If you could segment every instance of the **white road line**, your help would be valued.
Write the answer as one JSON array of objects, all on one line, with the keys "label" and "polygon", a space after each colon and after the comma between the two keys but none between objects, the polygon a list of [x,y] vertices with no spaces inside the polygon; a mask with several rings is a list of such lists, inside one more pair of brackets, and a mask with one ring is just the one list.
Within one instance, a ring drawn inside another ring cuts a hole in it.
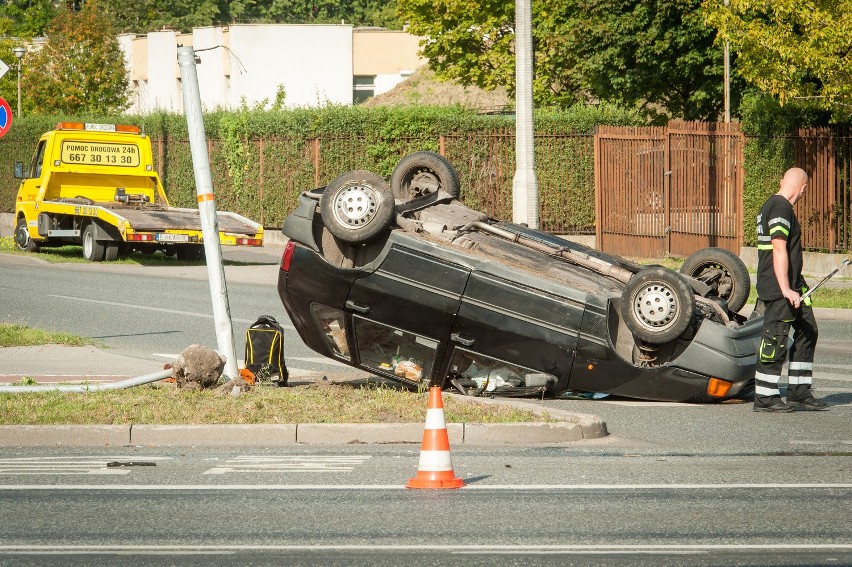
[{"label": "white road line", "polygon": [[[100,485],[88,484],[48,485],[24,484],[18,485],[0,484],[0,491],[28,491],[32,490],[59,491],[69,490],[96,491],[288,491],[314,490],[318,491],[363,490],[406,490],[402,484],[386,485],[319,485],[315,484],[263,485],[250,484],[230,485],[156,485],[152,484],[140,485],[120,484]],[[776,490],[805,489],[820,490],[829,489],[852,490],[852,483],[797,483],[791,484],[767,483],[765,484],[636,484],[616,485],[594,484],[568,485],[492,485],[482,484],[466,485],[461,491],[475,490],[512,491],[525,490],[548,491],[561,491],[642,490],[728,490],[741,489],[746,490],[765,489]]]},{"label": "white road line", "polygon": [[128,463],[136,460],[153,461],[170,459],[170,457],[147,457],[140,459],[135,459],[124,456],[78,456],[74,457],[33,457],[0,459],[0,475],[16,476],[21,475],[125,475],[130,472],[130,468],[120,467],[108,467],[107,463],[114,462]]},{"label": "white road line", "polygon": [[[136,304],[130,304],[100,300],[60,295],[50,293],[49,297],[79,301],[126,308],[136,310],[142,310],[173,314],[194,317],[209,319],[213,318],[212,313],[202,313],[185,311],[154,307]],[[232,318],[232,322],[252,324],[255,320]],[[296,330],[292,325],[282,325],[283,329]]]},{"label": "white road line", "polygon": [[315,456],[307,455],[305,456],[239,456],[204,472],[203,474],[218,475],[230,473],[275,473],[298,472],[351,472],[357,466],[362,464],[373,456],[365,455]]},{"label": "white road line", "polygon": [[790,444],[799,445],[837,445],[835,444],[844,445],[852,445],[852,440],[797,440],[793,439],[789,441]]},{"label": "white road line", "polygon": [[329,358],[323,357],[287,357],[288,364],[292,360],[320,364],[338,366],[349,368],[350,366],[346,364]]},{"label": "white road line", "polygon": [[[110,552],[121,553],[204,552],[213,553],[247,551],[444,551],[454,553],[565,553],[570,554],[595,552],[614,553],[652,553],[734,551],[779,551],[778,542],[754,544],[611,544],[522,545],[476,544],[467,545],[451,544],[324,545],[106,545],[0,545],[0,553],[73,553],[90,552],[103,553]],[[799,552],[833,550],[852,550],[852,543],[818,543],[798,544],[785,542],[782,550]]]}]

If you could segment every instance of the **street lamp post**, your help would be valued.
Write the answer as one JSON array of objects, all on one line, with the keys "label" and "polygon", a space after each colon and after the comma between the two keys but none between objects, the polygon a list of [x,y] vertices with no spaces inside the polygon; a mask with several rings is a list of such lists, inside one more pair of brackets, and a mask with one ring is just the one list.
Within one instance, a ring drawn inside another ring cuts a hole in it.
[{"label": "street lamp post", "polygon": [[22,47],[14,47],[12,50],[17,60],[17,114],[19,119],[22,115],[21,77],[22,63],[22,59],[27,50]]}]

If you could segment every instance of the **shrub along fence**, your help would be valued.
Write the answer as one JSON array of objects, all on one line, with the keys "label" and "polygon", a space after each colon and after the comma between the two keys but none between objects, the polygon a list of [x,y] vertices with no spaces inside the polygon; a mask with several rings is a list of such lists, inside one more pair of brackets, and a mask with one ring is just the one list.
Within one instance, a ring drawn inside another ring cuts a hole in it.
[{"label": "shrub along fence", "polygon": [[[270,228],[280,227],[286,214],[295,207],[300,191],[327,184],[344,170],[367,169],[388,177],[398,160],[412,151],[431,150],[445,154],[458,169],[462,183],[462,200],[496,218],[512,218],[512,179],[514,172],[514,133],[512,117],[477,117],[456,109],[368,110],[356,108],[285,112],[249,111],[205,116],[217,208],[243,213]],[[852,138],[848,126],[768,133],[746,131],[743,169],[745,178],[738,218],[724,220],[742,227],[742,244],[752,245],[755,241],[753,220],[762,201],[776,189],[785,168],[799,164],[812,174],[812,184],[797,212],[806,230],[805,244],[813,250],[852,251],[850,224],[850,179],[852,175]],[[543,229],[556,233],[595,234],[595,124],[640,125],[641,119],[624,111],[582,108],[572,112],[536,115],[536,168],[540,193],[540,222]],[[153,138],[155,164],[163,179],[169,199],[175,206],[196,207],[193,169],[182,115],[154,115],[143,117],[83,117],[87,121],[141,123]],[[14,161],[30,162],[39,135],[64,117],[31,117],[18,122],[23,125],[0,140],[0,212],[13,212],[17,183],[11,174]],[[615,160],[627,177],[631,160]]]}]

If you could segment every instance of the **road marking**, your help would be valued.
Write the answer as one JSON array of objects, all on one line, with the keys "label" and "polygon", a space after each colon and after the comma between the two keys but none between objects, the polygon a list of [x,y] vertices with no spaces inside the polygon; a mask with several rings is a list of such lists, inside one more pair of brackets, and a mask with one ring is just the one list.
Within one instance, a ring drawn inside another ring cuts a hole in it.
[{"label": "road marking", "polygon": [[311,455],[285,456],[239,456],[204,472],[203,474],[217,475],[231,473],[277,473],[300,472],[351,472],[357,466],[362,464],[373,456],[365,455],[315,456]]},{"label": "road marking", "polygon": [[288,357],[287,361],[293,360],[297,361],[328,365],[350,368],[350,365],[329,358],[323,357]]},{"label": "road marking", "polygon": [[852,440],[790,440],[789,443],[799,445],[833,445],[837,444],[842,445],[852,445]]},{"label": "road marking", "polygon": [[[136,310],[142,310],[173,314],[194,317],[209,319],[214,319],[212,314],[185,311],[154,307],[135,304],[130,304],[100,300],[60,295],[51,294],[47,297],[52,297],[71,300],[121,307]],[[231,321],[241,323],[253,324],[255,320],[232,318]],[[282,325],[283,329],[296,330],[292,325]]]},{"label": "road marking", "polygon": [[606,404],[625,406],[648,407],[675,407],[694,408],[713,407],[706,404],[683,403],[679,402],[665,402],[643,401],[609,400],[603,399],[598,401]]},{"label": "road marking", "polygon": [[[318,491],[365,490],[408,490],[402,484],[384,485],[321,485],[313,484],[265,485],[248,484],[230,485],[156,485],[152,484],[138,485],[123,484],[103,485],[83,484],[71,485],[18,485],[0,484],[0,491],[13,491],[48,490],[63,491],[67,490],[114,491],[289,491],[314,490]],[[501,485],[471,484],[459,489],[463,491],[472,490],[513,491],[524,490],[572,491],[631,490],[728,490],[741,489],[745,490],[764,489],[778,490],[805,489],[821,490],[826,489],[852,490],[852,483],[831,483],[817,484],[796,483],[792,484],[767,483],[763,484],[628,484],[622,485],[590,484],[568,485]]]},{"label": "road marking", "polygon": [[[564,553],[570,554],[599,552],[608,553],[652,553],[734,551],[777,551],[781,549],[777,542],[758,544],[625,544],[563,544],[559,545],[545,544],[512,545],[462,544],[411,544],[337,545],[165,545],[0,545],[0,553],[123,553],[137,553],[146,552],[158,554],[165,552],[183,553],[188,552],[199,552],[214,553],[248,551],[442,551],[454,553]],[[839,551],[852,549],[852,543],[819,543],[797,544],[784,542],[783,551],[805,552],[834,550]]]},{"label": "road marking", "polygon": [[[107,463],[125,463],[140,460],[138,459],[131,459],[126,456],[77,456],[73,457],[33,457],[0,459],[0,475],[37,475],[41,474],[58,475],[124,475],[129,473],[131,469],[120,467],[108,467]],[[145,461],[167,460],[171,457],[144,457]]]}]

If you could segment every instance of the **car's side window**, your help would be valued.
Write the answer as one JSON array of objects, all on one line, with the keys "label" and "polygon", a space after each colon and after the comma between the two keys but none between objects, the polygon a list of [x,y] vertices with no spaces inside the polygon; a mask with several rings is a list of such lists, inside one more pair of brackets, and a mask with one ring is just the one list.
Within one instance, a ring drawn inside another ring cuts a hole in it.
[{"label": "car's side window", "polygon": [[456,380],[460,380],[463,386],[469,388],[474,388],[489,392],[498,388],[502,390],[520,387],[539,387],[556,383],[556,377],[552,375],[490,357],[468,350],[456,347],[449,368],[449,375]]},{"label": "car's side window", "polygon": [[351,359],[346,336],[346,327],[344,313],[340,310],[319,304],[315,303],[311,305],[311,312],[315,320],[319,327],[324,333],[328,346],[334,354],[342,358],[349,360]]},{"label": "car's side window", "polygon": [[382,373],[390,374],[414,382],[430,379],[439,342],[435,340],[359,317],[354,317],[354,326],[356,341],[361,364]]}]

